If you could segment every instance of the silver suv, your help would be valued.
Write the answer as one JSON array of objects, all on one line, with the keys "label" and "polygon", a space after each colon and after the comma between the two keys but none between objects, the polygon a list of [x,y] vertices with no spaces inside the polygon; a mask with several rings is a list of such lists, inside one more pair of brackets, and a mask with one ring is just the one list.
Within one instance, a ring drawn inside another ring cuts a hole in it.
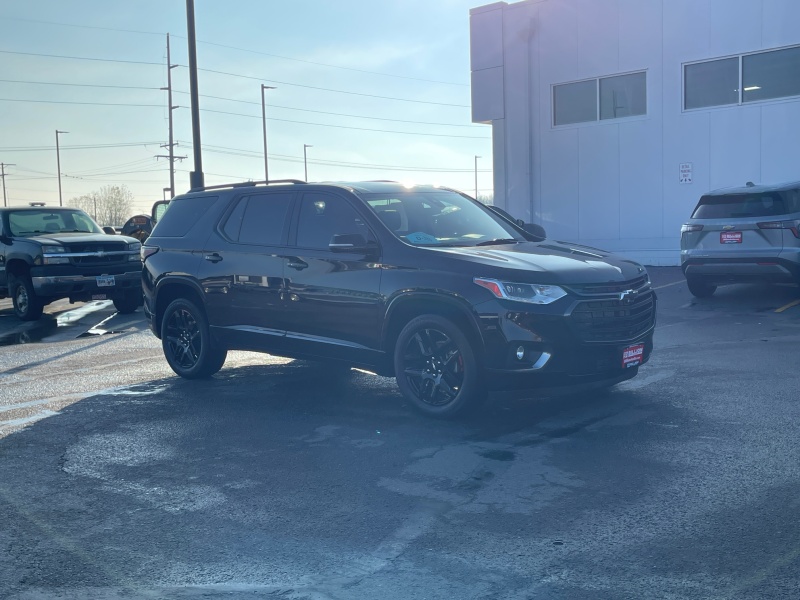
[{"label": "silver suv", "polygon": [[722,189],[710,192],[701,197],[690,219],[681,229],[681,266],[691,292],[695,297],[710,297],[721,284],[751,282],[800,283],[800,182],[758,186],[749,181],[744,187]]}]

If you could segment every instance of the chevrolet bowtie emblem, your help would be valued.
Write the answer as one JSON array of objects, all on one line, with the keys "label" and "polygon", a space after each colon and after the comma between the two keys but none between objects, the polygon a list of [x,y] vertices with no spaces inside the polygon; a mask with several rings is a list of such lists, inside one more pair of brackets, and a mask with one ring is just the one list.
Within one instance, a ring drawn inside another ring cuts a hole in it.
[{"label": "chevrolet bowtie emblem", "polygon": [[619,301],[625,303],[632,303],[635,299],[635,298],[639,291],[630,289],[619,293]]}]

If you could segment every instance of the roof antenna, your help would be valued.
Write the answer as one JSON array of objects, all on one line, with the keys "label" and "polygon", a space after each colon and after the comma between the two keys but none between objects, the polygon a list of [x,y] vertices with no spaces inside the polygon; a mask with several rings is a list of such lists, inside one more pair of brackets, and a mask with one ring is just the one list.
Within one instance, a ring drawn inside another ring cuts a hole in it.
[{"label": "roof antenna", "polygon": [[746,187],[754,187],[755,185],[752,181],[748,181],[747,183],[746,181]]}]

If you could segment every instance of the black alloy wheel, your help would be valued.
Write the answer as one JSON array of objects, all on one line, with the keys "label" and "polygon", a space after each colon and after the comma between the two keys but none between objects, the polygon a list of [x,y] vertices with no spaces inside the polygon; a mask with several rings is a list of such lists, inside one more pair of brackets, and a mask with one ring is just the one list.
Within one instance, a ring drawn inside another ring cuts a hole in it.
[{"label": "black alloy wheel", "polygon": [[137,294],[128,294],[113,300],[114,306],[119,313],[124,314],[133,313],[138,307],[142,305],[143,301],[141,296]]},{"label": "black alloy wheel", "polygon": [[44,305],[36,295],[31,280],[27,275],[17,276],[9,275],[9,290],[12,300],[14,312],[19,319],[23,321],[34,321],[40,318],[42,314]]},{"label": "black alloy wheel", "polygon": [[687,277],[687,283],[690,293],[696,297],[701,298],[707,298],[712,296],[716,290],[717,286],[703,281],[695,277]]},{"label": "black alloy wheel", "polygon": [[204,313],[192,302],[186,299],[177,299],[170,304],[165,311],[162,323],[162,346],[165,357],[173,371],[182,377],[190,379],[209,377],[222,368],[228,352],[223,348],[215,347],[210,335],[207,320]]},{"label": "black alloy wheel", "polygon": [[429,415],[446,418],[455,416],[474,406],[481,395],[480,379],[474,352],[468,340],[452,322],[437,315],[423,315],[410,321],[399,335],[395,350],[395,373],[400,391],[416,408]]}]

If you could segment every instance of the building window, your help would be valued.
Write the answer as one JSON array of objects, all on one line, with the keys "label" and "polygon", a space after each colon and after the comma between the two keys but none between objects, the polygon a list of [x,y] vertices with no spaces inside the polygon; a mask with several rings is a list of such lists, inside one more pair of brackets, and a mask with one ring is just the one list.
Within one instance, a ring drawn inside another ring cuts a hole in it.
[{"label": "building window", "polygon": [[684,77],[685,81],[684,92],[684,109],[692,109],[733,104],[737,104],[739,99],[739,59],[736,57],[693,64],[684,66]]},{"label": "building window", "polygon": [[596,80],[589,80],[570,84],[558,85],[554,87],[554,119],[555,125],[571,124],[597,120],[597,89]]},{"label": "building window", "polygon": [[800,46],[785,49],[768,51],[684,65],[684,110],[739,104],[757,101],[800,96]]},{"label": "building window", "polygon": [[646,114],[646,76],[644,72],[604,78],[599,79],[600,99],[600,119],[613,119]]},{"label": "building window", "polygon": [[646,72],[628,74],[598,78],[572,83],[553,86],[553,121],[556,126],[643,115],[647,113]]},{"label": "building window", "polygon": [[796,96],[800,96],[800,46],[787,49],[743,56],[742,60],[743,102],[747,102]]}]

